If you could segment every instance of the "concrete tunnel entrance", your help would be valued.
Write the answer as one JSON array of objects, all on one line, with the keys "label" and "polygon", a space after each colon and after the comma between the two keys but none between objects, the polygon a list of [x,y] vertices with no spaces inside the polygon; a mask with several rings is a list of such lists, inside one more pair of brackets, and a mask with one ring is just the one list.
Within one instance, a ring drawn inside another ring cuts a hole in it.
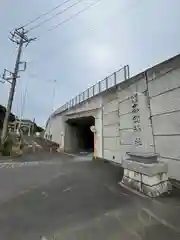
[{"label": "concrete tunnel entrance", "polygon": [[85,152],[93,152],[94,146],[94,136],[90,128],[93,125],[95,125],[95,118],[92,116],[87,116],[89,117],[84,117],[71,119],[67,120],[66,124],[65,141],[65,151],[74,153]]}]

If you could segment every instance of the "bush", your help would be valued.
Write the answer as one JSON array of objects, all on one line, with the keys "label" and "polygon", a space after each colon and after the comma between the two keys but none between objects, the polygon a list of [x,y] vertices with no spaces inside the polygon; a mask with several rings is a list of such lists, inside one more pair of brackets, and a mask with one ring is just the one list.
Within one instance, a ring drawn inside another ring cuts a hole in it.
[{"label": "bush", "polygon": [[3,156],[10,156],[12,152],[13,142],[10,136],[7,136],[6,140],[5,141],[4,146],[1,146],[1,152]]}]

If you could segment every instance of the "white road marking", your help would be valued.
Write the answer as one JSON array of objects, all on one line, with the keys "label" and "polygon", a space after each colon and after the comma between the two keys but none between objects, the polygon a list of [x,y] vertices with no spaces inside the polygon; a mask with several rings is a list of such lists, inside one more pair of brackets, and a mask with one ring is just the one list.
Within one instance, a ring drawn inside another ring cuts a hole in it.
[{"label": "white road marking", "polygon": [[68,155],[71,156],[76,157],[79,156],[74,154],[63,152],[64,155]]},{"label": "white road marking", "polygon": [[24,189],[26,190],[21,191],[19,195],[23,195],[31,191],[29,190],[31,189]]},{"label": "white road marking", "polygon": [[65,189],[61,192],[66,192],[71,191],[72,187],[69,187]]},{"label": "white road marking", "polygon": [[0,163],[0,169],[3,168],[17,168],[26,166],[30,167],[29,166],[46,165],[58,164],[58,165],[62,164],[61,162],[53,161],[34,161],[32,162],[14,162],[8,163],[10,162]]}]

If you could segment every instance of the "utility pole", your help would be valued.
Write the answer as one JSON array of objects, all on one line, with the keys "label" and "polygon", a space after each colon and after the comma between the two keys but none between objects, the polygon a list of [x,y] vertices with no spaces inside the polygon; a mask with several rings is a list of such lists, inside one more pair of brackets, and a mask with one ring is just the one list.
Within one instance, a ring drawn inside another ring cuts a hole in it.
[{"label": "utility pole", "polygon": [[[4,81],[9,82],[11,86],[10,89],[8,101],[7,105],[6,112],[4,120],[2,133],[1,138],[2,147],[4,145],[7,134],[9,117],[10,115],[13,101],[15,90],[17,78],[19,78],[18,73],[21,71],[25,71],[26,69],[26,62],[21,62],[21,56],[23,45],[26,44],[26,46],[32,41],[36,39],[34,38],[28,38],[25,31],[23,27],[20,28],[16,29],[15,29],[13,33],[11,33],[11,35],[10,40],[18,45],[18,51],[14,69],[14,72],[11,72],[6,69],[4,70],[3,77],[2,77]],[[20,70],[20,65],[23,64],[23,69]]]}]

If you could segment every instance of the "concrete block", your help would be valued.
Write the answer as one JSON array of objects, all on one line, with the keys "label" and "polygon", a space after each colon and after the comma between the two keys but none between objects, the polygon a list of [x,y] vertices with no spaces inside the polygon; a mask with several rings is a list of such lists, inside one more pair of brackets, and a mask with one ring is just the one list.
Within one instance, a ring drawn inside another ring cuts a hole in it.
[{"label": "concrete block", "polygon": [[103,136],[106,137],[118,137],[119,135],[119,127],[117,123],[116,125],[114,125],[104,126],[103,131]]},{"label": "concrete block", "polygon": [[159,155],[154,153],[155,152],[144,152],[146,153],[138,152],[127,152],[128,159],[131,159],[131,161],[135,161],[143,163],[156,163],[158,162],[157,159]]},{"label": "concrete block", "polygon": [[159,65],[155,66],[155,67],[148,70],[148,80],[150,81],[155,78],[159,78],[160,76],[164,75],[169,72],[175,69],[175,68],[179,68],[180,66],[180,64],[179,57],[176,57],[174,58],[169,61],[169,60],[164,62]]},{"label": "concrete block", "polygon": [[134,84],[133,84],[126,88],[122,89],[117,93],[118,95],[119,102],[121,102],[127,99],[133,95],[134,95],[135,92],[137,92],[137,86],[135,82]]},{"label": "concrete block", "polygon": [[126,169],[124,169],[124,176],[135,180],[135,181],[139,181],[140,182],[141,181],[141,177],[142,175],[140,173],[136,172]]},{"label": "concrete block", "polygon": [[150,176],[144,175],[142,173],[142,182],[146,185],[151,186],[160,184],[161,182],[168,181],[168,178],[167,173],[162,173],[158,174],[154,176]]},{"label": "concrete block", "polygon": [[107,113],[109,114],[104,114],[103,117],[103,124],[104,126],[114,124],[118,124],[119,122],[119,120],[118,111],[113,112],[109,113],[111,114]]},{"label": "concrete block", "polygon": [[132,145],[130,146],[130,150],[128,151],[133,152],[139,152],[143,153],[148,152],[153,152],[154,150],[153,146],[151,146],[143,142],[142,145]]},{"label": "concrete block", "polygon": [[120,143],[121,145],[126,144],[132,145],[134,137],[134,134],[133,129],[129,129],[127,130],[120,130],[119,132],[120,136],[119,134],[120,138]]},{"label": "concrete block", "polygon": [[180,112],[172,112],[174,113],[169,113],[161,115],[154,116],[152,119],[153,125],[154,134],[164,135],[168,134],[180,134]]},{"label": "concrete block", "polygon": [[129,113],[131,114],[132,112],[132,103],[131,99],[129,99],[121,103],[119,103],[119,116]]},{"label": "concrete block", "polygon": [[123,176],[121,183],[125,185],[126,186],[127,186],[132,189],[136,190],[140,192],[141,190],[141,185],[142,185],[140,181],[135,181],[135,180],[125,176]]},{"label": "concrete block", "polygon": [[152,97],[171,89],[176,88],[180,86],[180,69],[176,69],[172,71],[167,73],[168,74],[163,75],[152,81],[148,83],[149,95]]},{"label": "concrete block", "polygon": [[104,105],[104,109],[103,110],[104,114],[107,114],[118,110],[118,102],[119,101],[115,100],[110,102],[109,103]]},{"label": "concrete block", "polygon": [[104,137],[104,149],[107,150],[116,150],[114,151],[119,150],[120,143],[119,142],[119,137]]},{"label": "concrete block", "polygon": [[164,177],[162,182],[160,179],[159,174],[156,174],[158,175],[152,177],[148,176],[146,176],[143,174],[127,170],[126,168],[124,171],[124,175],[122,181],[123,184],[131,188],[141,192],[151,197],[157,197],[165,193],[169,192],[172,188],[170,182],[169,182],[166,174],[164,172]]},{"label": "concrete block", "polygon": [[126,129],[133,129],[133,124],[132,117],[133,119],[133,114],[126,114],[128,115],[123,115],[119,117],[120,125],[121,126],[119,126],[121,130]]},{"label": "concrete block", "polygon": [[172,189],[172,187],[169,181],[163,181],[165,182],[160,182],[160,183],[156,185],[150,186],[143,184],[142,185],[141,192],[145,193],[144,194],[149,196],[150,197],[158,197],[164,194],[165,193],[167,193],[171,191]]},{"label": "concrete block", "polygon": [[180,110],[180,90],[179,88],[172,91],[166,93],[162,95],[160,95],[151,99],[151,105],[152,115],[154,115],[169,112],[173,111]]},{"label": "concrete block", "polygon": [[180,151],[179,144],[178,144],[180,141],[180,136],[155,136],[155,138],[156,152],[160,154],[161,157],[172,158],[180,160]]},{"label": "concrete block", "polygon": [[148,176],[154,176],[160,173],[167,173],[168,168],[167,164],[163,163],[159,163],[147,164],[142,163],[133,161],[130,161],[126,159],[125,158],[122,162],[122,166],[125,170],[126,169],[136,172],[141,173]]}]

